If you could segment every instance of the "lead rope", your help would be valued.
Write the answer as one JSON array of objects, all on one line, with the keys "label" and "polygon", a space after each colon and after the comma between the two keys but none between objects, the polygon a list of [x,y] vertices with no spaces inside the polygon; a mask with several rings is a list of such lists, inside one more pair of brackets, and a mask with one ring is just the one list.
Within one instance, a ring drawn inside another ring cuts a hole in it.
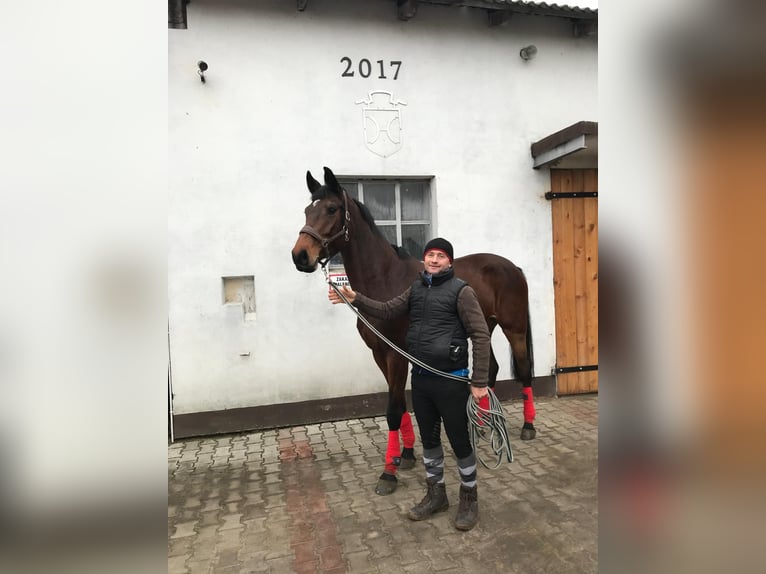
[{"label": "lead rope", "polygon": [[[509,463],[514,461],[506,424],[506,416],[501,404],[491,388],[488,388],[489,410],[482,409],[469,395],[466,407],[471,445],[481,464],[486,468],[492,470],[497,469],[502,462],[504,452]],[[336,285],[329,278],[325,263],[321,267],[328,285],[337,293],[342,300],[369,329],[393,349],[413,363],[422,368],[449,379],[470,383],[470,379],[434,369],[397,346],[376,329],[348,300]],[[494,467],[489,467],[475,446],[482,441],[486,441],[497,457],[497,461]]]},{"label": "lead rope", "polygon": [[[513,462],[513,454],[507,430],[505,412],[500,402],[492,390],[488,388],[489,410],[482,409],[476,402],[469,398],[466,408],[469,425],[469,435],[472,447],[482,465],[486,468],[492,470],[497,469],[503,461],[503,457],[505,453],[508,463]],[[491,467],[485,462],[476,445],[482,441],[486,441],[497,458],[495,465]]]}]

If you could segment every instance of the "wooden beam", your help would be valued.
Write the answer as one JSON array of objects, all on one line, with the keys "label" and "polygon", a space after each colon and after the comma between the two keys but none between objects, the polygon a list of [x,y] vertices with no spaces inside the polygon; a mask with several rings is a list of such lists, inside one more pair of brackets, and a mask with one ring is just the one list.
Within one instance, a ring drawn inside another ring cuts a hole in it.
[{"label": "wooden beam", "polygon": [[404,21],[408,21],[416,15],[417,11],[418,4],[418,0],[397,0],[398,19]]},{"label": "wooden beam", "polygon": [[498,26],[506,24],[512,17],[512,12],[509,10],[487,10],[488,18],[488,22],[490,27]]},{"label": "wooden beam", "polygon": [[573,22],[573,33],[574,37],[593,37],[597,36],[598,24],[597,20],[587,20],[575,19]]},{"label": "wooden beam", "polygon": [[187,17],[186,4],[189,3],[185,0],[168,0],[168,28],[173,29],[187,29]]}]

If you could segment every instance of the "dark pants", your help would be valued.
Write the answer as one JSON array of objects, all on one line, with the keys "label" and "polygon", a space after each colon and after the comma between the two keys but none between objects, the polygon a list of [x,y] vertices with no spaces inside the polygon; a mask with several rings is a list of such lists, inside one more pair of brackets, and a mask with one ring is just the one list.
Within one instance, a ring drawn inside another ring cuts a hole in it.
[{"label": "dark pants", "polygon": [[432,449],[441,445],[441,423],[443,422],[448,439],[455,455],[459,459],[463,459],[472,453],[468,430],[466,406],[471,391],[467,383],[436,376],[419,375],[412,373],[412,398],[415,415],[420,429],[421,439],[424,449]]}]

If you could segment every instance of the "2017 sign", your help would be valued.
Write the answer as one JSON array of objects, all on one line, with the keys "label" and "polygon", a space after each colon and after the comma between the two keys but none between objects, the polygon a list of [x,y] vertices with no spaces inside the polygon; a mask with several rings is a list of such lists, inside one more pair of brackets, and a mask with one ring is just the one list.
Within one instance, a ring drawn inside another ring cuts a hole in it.
[{"label": "2017 sign", "polygon": [[[341,57],[340,62],[345,65],[345,70],[341,73],[341,77],[354,77],[357,71],[362,78],[368,78],[373,72],[373,68],[379,72],[378,79],[387,79],[386,73],[386,68],[383,60],[376,60],[377,66],[373,66],[370,60],[364,58],[359,61],[355,71],[354,64],[351,58],[347,57]],[[402,61],[389,61],[389,68],[395,68],[392,79],[397,81],[401,66]]]}]

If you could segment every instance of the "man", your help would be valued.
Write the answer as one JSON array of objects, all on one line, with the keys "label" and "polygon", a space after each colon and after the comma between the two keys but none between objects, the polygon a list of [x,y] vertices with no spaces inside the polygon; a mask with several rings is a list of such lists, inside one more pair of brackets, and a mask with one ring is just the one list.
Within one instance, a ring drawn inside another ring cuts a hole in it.
[{"label": "man", "polygon": [[[341,289],[344,296],[363,312],[380,319],[391,319],[409,312],[410,322],[406,338],[409,353],[435,370],[468,377],[468,337],[472,341],[473,363],[473,376],[470,386],[463,382],[444,377],[415,365],[412,369],[412,401],[424,448],[423,457],[426,473],[427,492],[422,501],[410,509],[408,515],[411,520],[423,520],[435,513],[447,510],[449,506],[444,479],[444,455],[440,438],[442,421],[451,446],[457,459],[460,479],[459,507],[454,525],[460,530],[471,530],[478,522],[477,472],[476,458],[469,439],[466,405],[469,395],[477,402],[487,394],[490,341],[489,331],[474,290],[453,274],[453,246],[444,238],[434,238],[424,248],[424,270],[405,292],[387,302],[375,301],[347,287]],[[343,299],[332,289],[328,295],[333,304],[341,303]]]}]

